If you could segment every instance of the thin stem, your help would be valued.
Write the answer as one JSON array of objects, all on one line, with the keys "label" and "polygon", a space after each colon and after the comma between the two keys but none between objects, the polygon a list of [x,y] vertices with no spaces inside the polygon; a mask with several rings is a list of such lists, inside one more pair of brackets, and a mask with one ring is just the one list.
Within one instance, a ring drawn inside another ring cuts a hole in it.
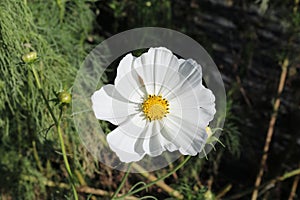
[{"label": "thin stem", "polygon": [[296,192],[298,185],[300,177],[299,175],[297,175],[294,180],[293,183],[292,188],[290,192],[290,194],[288,200],[293,200],[296,194]]},{"label": "thin stem", "polygon": [[48,110],[49,111],[52,118],[56,126],[57,126],[58,122],[54,114],[46,97],[46,96],[43,91],[38,75],[36,70],[35,69],[35,68],[32,64],[31,68],[36,82],[38,89],[41,94],[46,105]]},{"label": "thin stem", "polygon": [[[261,188],[266,187],[271,188],[268,186],[272,185],[277,184],[275,183],[283,181],[294,176],[300,175],[300,168],[297,169],[293,170],[284,174],[283,175],[273,179],[261,185],[260,185],[258,189],[263,189]],[[234,195],[230,197],[224,199],[229,200],[240,199],[245,196],[249,194],[253,191],[253,188],[251,188],[246,190],[245,190],[240,193]]]},{"label": "thin stem", "polygon": [[73,193],[75,200],[78,200],[78,197],[76,189],[74,185],[73,179],[73,175],[69,164],[65,148],[64,140],[63,137],[60,125],[62,113],[62,108],[61,110],[57,125],[57,129],[61,146],[62,153],[65,166],[67,170],[71,184]]},{"label": "thin stem", "polygon": [[144,186],[130,192],[119,197],[115,198],[115,200],[119,199],[123,199],[127,196],[132,195],[145,189],[151,186],[164,179],[168,177],[181,168],[191,157],[192,156],[187,156],[184,161],[177,166],[171,171],[165,175],[161,177],[156,180],[151,182]]},{"label": "thin stem", "polygon": [[289,64],[289,61],[286,57],[283,62],[281,68],[282,66],[282,71],[280,76],[280,80],[278,86],[277,95],[278,95],[273,106],[273,113],[270,120],[265,142],[263,153],[260,164],[260,168],[255,181],[254,188],[252,195],[251,200],[256,200],[258,196],[259,188],[264,172],[264,171],[268,156],[270,143],[271,143],[275,125],[277,118],[278,111],[280,106],[280,96],[282,93],[285,84],[287,73],[287,68]]},{"label": "thin stem", "polygon": [[[181,199],[183,198],[182,194],[178,191],[174,189],[168,185],[163,181],[159,181],[155,183],[156,185],[169,194],[177,199]],[[151,182],[157,180],[157,177],[152,174],[148,172],[146,172],[146,170],[139,165],[135,163],[132,165],[134,169],[141,173],[142,177],[143,176]],[[173,167],[169,170],[173,170],[174,169],[174,165]],[[173,175],[175,174],[174,172]],[[133,188],[132,189],[133,191]]]},{"label": "thin stem", "polygon": [[43,171],[43,168],[40,160],[39,157],[36,147],[36,142],[34,141],[32,141],[33,151],[33,155],[36,161],[38,167],[41,172]]},{"label": "thin stem", "polygon": [[73,181],[73,177],[69,163],[67,158],[64,141],[60,125],[62,113],[62,109],[61,107],[59,118],[57,119],[54,114],[53,110],[52,110],[48,101],[43,91],[39,78],[34,66],[32,64],[31,68],[37,85],[38,89],[42,96],[44,100],[48,110],[54,122],[57,129],[61,146],[61,148],[63,156],[64,163],[70,180],[73,193],[74,197],[75,200],[78,200],[78,197],[76,189]]},{"label": "thin stem", "polygon": [[114,199],[118,194],[123,187],[128,176],[129,175],[132,164],[131,162],[128,167],[127,171],[123,177],[121,182],[119,186],[112,196],[111,198]]}]

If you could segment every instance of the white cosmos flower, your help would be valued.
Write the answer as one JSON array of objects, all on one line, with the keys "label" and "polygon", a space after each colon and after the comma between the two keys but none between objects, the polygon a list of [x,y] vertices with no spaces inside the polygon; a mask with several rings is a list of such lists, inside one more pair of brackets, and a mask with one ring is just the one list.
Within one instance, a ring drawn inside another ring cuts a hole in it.
[{"label": "white cosmos flower", "polygon": [[131,54],[127,54],[120,62],[117,71],[117,75],[113,85],[109,84],[104,86],[93,94],[91,98],[93,110],[97,119],[109,121],[118,127],[107,135],[107,141],[110,147],[117,155],[121,161],[126,163],[141,160],[146,154],[152,157],[158,156],[163,152],[167,150],[171,152],[178,150],[181,154],[188,155],[195,155],[201,151],[205,144],[207,138],[207,134],[205,129],[213,118],[215,113],[215,98],[212,92],[202,85],[202,71],[201,66],[191,59],[186,60],[177,58],[171,51],[162,47],[157,48],[151,48],[139,57],[135,57]]}]

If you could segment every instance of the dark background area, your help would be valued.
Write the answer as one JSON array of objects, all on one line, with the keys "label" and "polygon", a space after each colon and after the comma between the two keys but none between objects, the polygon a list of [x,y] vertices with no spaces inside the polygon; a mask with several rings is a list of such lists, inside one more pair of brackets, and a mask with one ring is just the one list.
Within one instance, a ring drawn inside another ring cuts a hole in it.
[{"label": "dark background area", "polygon": [[[218,167],[218,175],[215,182],[217,188],[221,189],[228,181],[234,185],[229,194],[239,193],[246,188],[252,188],[257,174],[271,114],[274,100],[277,96],[277,90],[281,69],[280,63],[286,57],[290,58],[289,72],[284,91],[281,97],[282,101],[266,168],[265,180],[269,180],[299,166],[299,157],[300,133],[298,129],[300,97],[299,76],[300,66],[299,62],[300,58],[299,11],[293,11],[296,6],[293,1],[264,1],[268,4],[264,11],[262,7],[263,2],[245,1],[220,1],[216,0],[206,1],[176,1],[151,1],[150,8],[145,8],[146,2],[137,2],[130,5],[130,0],[124,5],[123,12],[118,16],[114,16],[115,12],[108,7],[100,6],[100,10],[108,17],[107,23],[102,20],[100,33],[105,34],[108,29],[110,33],[116,33],[133,28],[147,26],[157,26],[171,28],[182,32],[196,40],[209,52],[222,74],[227,91],[232,102],[232,108],[233,120],[240,133],[240,156],[234,157],[225,150]],[[270,199],[286,199],[290,191],[292,181],[287,181],[274,187]],[[244,198],[249,200],[250,196]]]}]

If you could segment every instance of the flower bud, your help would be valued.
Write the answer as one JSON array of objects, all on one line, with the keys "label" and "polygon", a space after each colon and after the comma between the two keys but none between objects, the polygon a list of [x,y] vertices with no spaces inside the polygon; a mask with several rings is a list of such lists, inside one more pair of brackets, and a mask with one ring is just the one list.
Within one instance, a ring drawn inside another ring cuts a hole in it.
[{"label": "flower bud", "polygon": [[212,190],[207,190],[204,194],[205,199],[207,200],[211,200],[215,199],[214,194],[210,191]]},{"label": "flower bud", "polygon": [[206,128],[207,129],[205,129],[208,136],[207,138],[210,138],[213,134],[211,129],[208,125]]},{"label": "flower bud", "polygon": [[26,54],[25,53],[22,57],[22,59],[25,63],[29,63],[35,61],[37,58],[37,53],[35,52],[30,52]]},{"label": "flower bud", "polygon": [[59,92],[58,97],[59,103],[62,104],[68,104],[70,103],[72,98],[70,93],[66,91],[61,91],[63,92]]}]

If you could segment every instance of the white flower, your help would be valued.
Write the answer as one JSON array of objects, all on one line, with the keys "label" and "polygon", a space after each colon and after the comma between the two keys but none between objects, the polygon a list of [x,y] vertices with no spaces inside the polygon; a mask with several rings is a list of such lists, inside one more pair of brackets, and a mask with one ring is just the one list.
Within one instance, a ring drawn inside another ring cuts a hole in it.
[{"label": "white flower", "polygon": [[107,135],[107,141],[110,147],[117,155],[122,162],[140,161],[146,154],[152,157],[157,156],[167,150],[171,152],[178,150],[185,155],[195,155],[201,151],[205,144],[207,138],[207,134],[205,129],[213,118],[215,113],[215,98],[212,92],[202,85],[202,71],[201,66],[191,59],[186,60],[177,58],[170,50],[162,47],[158,48],[151,48],[139,57],[135,57],[131,54],[128,54],[121,60],[117,70],[117,75],[113,85],[106,85],[92,95],[93,110],[95,114],[96,118],[110,122],[118,127]]}]

